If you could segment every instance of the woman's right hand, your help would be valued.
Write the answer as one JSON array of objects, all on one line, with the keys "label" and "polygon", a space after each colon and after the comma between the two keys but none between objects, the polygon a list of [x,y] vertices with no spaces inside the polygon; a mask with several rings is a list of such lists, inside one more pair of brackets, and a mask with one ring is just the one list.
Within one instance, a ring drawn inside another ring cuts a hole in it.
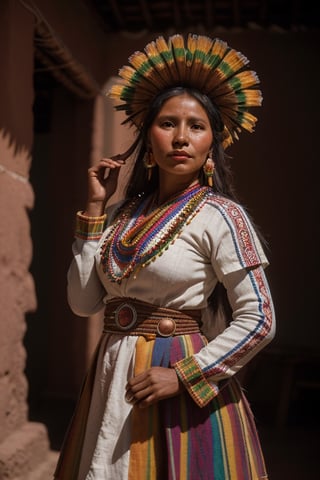
[{"label": "woman's right hand", "polygon": [[[96,165],[88,169],[88,196],[86,209],[82,214],[89,216],[99,216],[103,214],[106,203],[116,190],[117,186],[120,167],[124,165],[124,161],[115,158],[104,158]],[[106,169],[110,171],[107,173]]]}]

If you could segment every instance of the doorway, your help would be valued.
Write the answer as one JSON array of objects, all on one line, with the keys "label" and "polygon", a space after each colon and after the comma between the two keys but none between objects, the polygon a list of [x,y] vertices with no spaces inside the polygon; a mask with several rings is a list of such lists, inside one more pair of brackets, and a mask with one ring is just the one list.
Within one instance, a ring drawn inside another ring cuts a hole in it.
[{"label": "doorway", "polygon": [[66,292],[66,282],[67,272],[71,258],[75,212],[83,207],[86,195],[86,173],[90,160],[93,101],[81,99],[58,82],[48,69],[35,59],[34,82],[34,138],[30,179],[35,195],[34,209],[30,212],[31,233],[33,245],[33,257],[30,269],[34,279],[37,299],[36,311],[26,316],[27,329],[24,341],[27,354],[26,367],[25,371],[29,386],[29,420],[42,422],[47,426],[52,449],[59,449],[63,435],[72,412],[86,367],[86,345],[87,321],[73,315],[67,303]]}]

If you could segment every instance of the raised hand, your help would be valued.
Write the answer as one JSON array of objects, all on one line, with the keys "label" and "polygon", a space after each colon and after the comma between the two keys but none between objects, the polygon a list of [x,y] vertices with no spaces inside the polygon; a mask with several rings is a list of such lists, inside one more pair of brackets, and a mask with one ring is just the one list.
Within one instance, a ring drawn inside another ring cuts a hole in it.
[{"label": "raised hand", "polygon": [[103,214],[106,203],[116,190],[117,186],[120,167],[124,165],[124,161],[117,159],[117,157],[111,158],[104,158],[96,165],[88,169],[88,195],[86,208],[83,214],[89,216],[99,216]]}]

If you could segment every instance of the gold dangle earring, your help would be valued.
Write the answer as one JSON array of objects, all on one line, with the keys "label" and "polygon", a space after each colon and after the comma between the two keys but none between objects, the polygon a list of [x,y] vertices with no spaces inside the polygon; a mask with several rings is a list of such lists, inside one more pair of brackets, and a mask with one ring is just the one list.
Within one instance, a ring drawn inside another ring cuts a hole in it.
[{"label": "gold dangle earring", "polygon": [[208,156],[208,157],[204,165],[203,166],[203,170],[207,180],[208,185],[211,187],[213,187],[213,177],[215,166],[215,164],[211,156]]},{"label": "gold dangle earring", "polygon": [[148,183],[151,179],[152,173],[152,170],[155,166],[156,165],[154,159],[152,151],[149,151],[145,153],[144,160],[144,165],[147,171],[147,175]]}]

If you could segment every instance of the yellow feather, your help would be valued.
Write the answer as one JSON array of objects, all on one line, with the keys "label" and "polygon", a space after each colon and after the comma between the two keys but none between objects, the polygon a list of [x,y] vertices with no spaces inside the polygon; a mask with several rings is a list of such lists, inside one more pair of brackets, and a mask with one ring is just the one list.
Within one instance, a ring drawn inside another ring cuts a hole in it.
[{"label": "yellow feather", "polygon": [[221,59],[222,58],[229,47],[228,47],[227,43],[221,40],[216,38],[213,43],[211,52],[213,56],[214,55],[218,55]]},{"label": "yellow feather", "polygon": [[197,47],[197,36],[193,34],[189,34],[187,40],[187,47],[192,54],[194,53]]},{"label": "yellow feather", "polygon": [[159,54],[156,44],[154,41],[152,41],[146,45],[144,49],[147,55],[151,60],[152,58],[153,57],[157,57]]},{"label": "yellow feather", "polygon": [[162,75],[168,81],[168,85],[173,83],[175,76],[173,72],[175,63],[172,51],[165,39],[161,36],[155,40],[156,47],[160,55],[164,62],[164,67]]},{"label": "yellow feather", "polygon": [[233,50],[231,50],[224,56],[223,61],[224,62],[232,69],[234,73],[249,63],[248,59],[240,52],[237,52]]},{"label": "yellow feather", "polygon": [[[249,87],[254,86],[260,83],[260,81],[257,75],[254,71],[242,71],[233,77],[230,81],[232,85],[236,90],[240,89],[241,90]],[[239,87],[235,88],[235,83],[239,83]]]},{"label": "yellow feather", "polygon": [[156,46],[160,54],[165,52],[169,52],[170,50],[168,45],[166,41],[163,36],[160,36],[155,40]]},{"label": "yellow feather", "polygon": [[124,79],[127,83],[130,83],[132,81],[132,77],[136,74],[136,70],[135,69],[131,67],[126,65],[127,66],[123,66],[119,71],[119,76]]},{"label": "yellow feather", "polygon": [[156,42],[151,42],[145,47],[145,51],[147,54],[156,71],[151,73],[151,76],[154,78],[157,72],[164,81],[160,83],[165,86],[168,82],[172,81],[171,67],[165,60],[157,48]]},{"label": "yellow feather", "polygon": [[212,48],[213,40],[206,36],[198,36],[196,49],[204,53],[205,54],[207,54],[210,50]]},{"label": "yellow feather", "polygon": [[106,96],[110,97],[110,98],[119,100],[122,94],[124,87],[124,86],[116,84],[112,86],[106,94]]},{"label": "yellow feather", "polygon": [[262,102],[262,94],[260,90],[250,89],[252,90],[248,89],[247,90],[243,90],[242,93],[243,94],[245,95],[245,102],[246,106],[250,107],[251,106],[261,106]]},{"label": "yellow feather", "polygon": [[173,52],[174,57],[176,66],[177,76],[176,80],[180,80],[185,78],[186,62],[185,60],[186,58],[184,46],[184,40],[182,36],[183,35],[176,34],[171,37],[171,48]]},{"label": "yellow feather", "polygon": [[208,65],[204,64],[204,59],[210,50],[212,46],[213,41],[209,37],[201,36],[190,35],[188,38],[188,43],[189,49],[192,53],[192,58],[189,60],[188,65],[190,68],[188,77],[189,79],[189,83],[194,84],[200,89],[202,89],[206,82],[211,70]]},{"label": "yellow feather", "polygon": [[184,49],[184,40],[183,36],[179,34],[174,34],[170,39],[171,49],[173,45],[173,50],[176,49]]},{"label": "yellow feather", "polygon": [[132,66],[138,70],[147,62],[148,62],[148,58],[143,52],[137,51],[129,57],[129,61]]},{"label": "yellow feather", "polygon": [[245,112],[243,117],[242,120],[242,126],[243,128],[251,133],[254,131],[254,128],[257,121],[257,118],[253,115],[248,112]]},{"label": "yellow feather", "polygon": [[[157,83],[155,84],[152,73],[152,69],[148,74],[142,75],[139,72],[139,71],[129,66],[123,66],[119,72],[119,76],[125,80],[125,85],[136,87],[138,84],[140,90],[144,89],[151,94],[155,95],[158,88],[159,88],[161,79],[160,79],[158,74],[154,75],[156,79]],[[162,86],[164,86],[166,82],[162,82]]]}]

